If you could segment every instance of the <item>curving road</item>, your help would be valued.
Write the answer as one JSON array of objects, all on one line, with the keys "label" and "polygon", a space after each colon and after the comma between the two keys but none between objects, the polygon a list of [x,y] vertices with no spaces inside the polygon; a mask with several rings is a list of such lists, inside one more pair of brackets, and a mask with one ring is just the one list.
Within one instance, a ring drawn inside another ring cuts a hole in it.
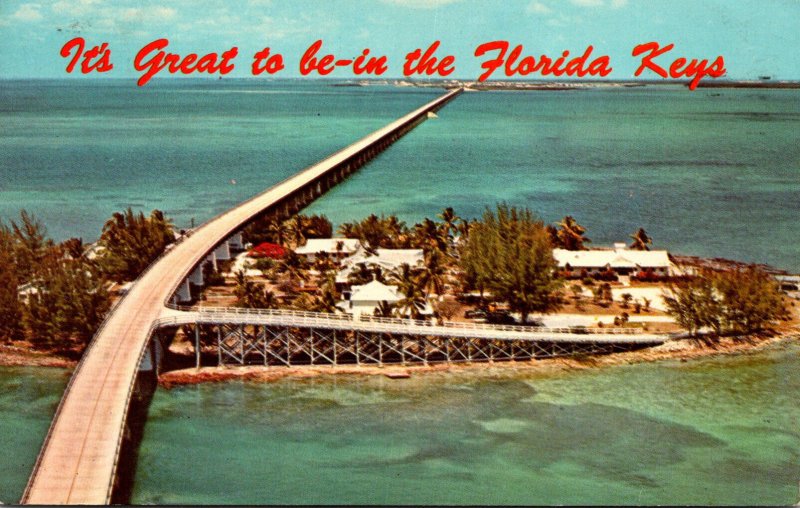
[{"label": "curving road", "polygon": [[21,503],[30,504],[106,504],[110,502],[125,424],[126,415],[139,363],[158,319],[168,314],[165,304],[180,284],[212,250],[261,213],[280,203],[282,199],[318,181],[339,164],[408,124],[441,107],[462,90],[458,89],[450,92],[363,138],[355,143],[208,222],[173,248],[146,271],[112,311],[94,338],[70,381],[39,456]]}]

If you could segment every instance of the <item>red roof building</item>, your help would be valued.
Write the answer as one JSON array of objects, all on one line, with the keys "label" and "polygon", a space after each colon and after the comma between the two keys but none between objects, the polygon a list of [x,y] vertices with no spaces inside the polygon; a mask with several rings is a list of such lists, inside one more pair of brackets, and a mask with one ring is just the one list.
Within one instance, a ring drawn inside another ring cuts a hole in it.
[{"label": "red roof building", "polygon": [[268,242],[263,242],[250,250],[248,253],[249,256],[255,258],[266,258],[279,259],[284,257],[287,251],[280,245]]}]

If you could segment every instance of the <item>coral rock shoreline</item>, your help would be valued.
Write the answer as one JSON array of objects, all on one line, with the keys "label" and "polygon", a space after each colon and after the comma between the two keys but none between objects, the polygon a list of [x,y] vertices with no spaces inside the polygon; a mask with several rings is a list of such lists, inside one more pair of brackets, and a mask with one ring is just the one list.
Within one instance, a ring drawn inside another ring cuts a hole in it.
[{"label": "coral rock shoreline", "polygon": [[309,378],[334,375],[359,376],[382,376],[392,379],[403,379],[420,375],[448,372],[465,373],[478,373],[484,370],[516,372],[538,372],[545,373],[670,360],[687,361],[691,359],[728,355],[740,355],[753,353],[794,340],[791,335],[780,335],[769,338],[736,339],[724,338],[711,345],[695,339],[685,339],[670,341],[656,347],[635,351],[596,356],[539,359],[531,361],[485,362],[466,364],[399,365],[383,366],[332,365],[318,366],[239,366],[190,368],[166,372],[159,377],[159,384],[165,388],[203,383],[232,381],[271,382],[286,378]]}]

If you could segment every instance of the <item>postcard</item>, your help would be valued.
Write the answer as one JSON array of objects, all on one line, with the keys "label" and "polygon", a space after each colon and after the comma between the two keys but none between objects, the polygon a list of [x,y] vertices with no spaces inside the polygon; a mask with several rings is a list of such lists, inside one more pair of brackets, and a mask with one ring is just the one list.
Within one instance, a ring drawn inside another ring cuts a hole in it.
[{"label": "postcard", "polygon": [[0,438],[3,446],[0,502],[25,504],[374,505],[797,504],[800,500],[800,363],[800,59],[800,3],[777,0],[757,2],[598,0],[238,0],[5,0],[0,6]]}]

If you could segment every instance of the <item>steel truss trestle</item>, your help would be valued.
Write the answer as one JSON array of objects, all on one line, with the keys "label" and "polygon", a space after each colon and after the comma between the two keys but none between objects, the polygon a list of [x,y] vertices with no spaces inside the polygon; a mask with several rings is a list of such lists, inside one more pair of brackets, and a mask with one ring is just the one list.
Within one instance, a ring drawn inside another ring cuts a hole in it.
[{"label": "steel truss trestle", "polygon": [[218,364],[223,365],[333,365],[346,364],[369,365],[488,362],[527,361],[544,358],[568,357],[606,354],[640,348],[644,345],[634,343],[574,342],[533,339],[487,339],[460,337],[444,337],[297,327],[231,324],[200,324],[216,337]]}]

